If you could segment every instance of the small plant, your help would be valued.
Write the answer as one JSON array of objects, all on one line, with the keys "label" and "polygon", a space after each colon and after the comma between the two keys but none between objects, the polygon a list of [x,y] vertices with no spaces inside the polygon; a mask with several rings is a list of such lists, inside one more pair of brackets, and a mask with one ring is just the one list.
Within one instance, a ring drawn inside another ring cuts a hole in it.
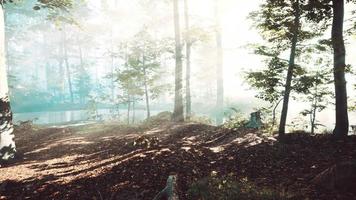
[{"label": "small plant", "polygon": [[202,179],[192,184],[188,192],[188,199],[192,199],[211,200],[279,200],[286,199],[283,194],[276,191],[260,188],[257,187],[249,182],[245,179],[238,181],[234,180],[230,177],[222,177],[211,176]]},{"label": "small plant", "polygon": [[192,115],[190,121],[192,122],[206,124],[210,125],[214,123],[213,122],[209,117],[205,116]]},{"label": "small plant", "polygon": [[228,119],[223,125],[226,129],[227,128],[231,129],[236,130],[245,126],[245,125],[248,121],[242,114],[239,110],[234,108],[230,108],[230,110],[224,114],[226,115]]}]

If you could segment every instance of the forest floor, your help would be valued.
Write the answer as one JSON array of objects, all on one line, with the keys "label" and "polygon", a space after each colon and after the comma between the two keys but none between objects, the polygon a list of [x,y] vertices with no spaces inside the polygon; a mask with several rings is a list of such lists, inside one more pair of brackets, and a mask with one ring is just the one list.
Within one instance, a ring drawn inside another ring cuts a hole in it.
[{"label": "forest floor", "polygon": [[[264,193],[278,194],[270,199],[356,199],[355,195],[342,192],[326,190],[322,191],[318,190],[311,184],[311,180],[319,173],[336,163],[356,158],[356,137],[351,137],[346,140],[335,141],[328,135],[310,137],[304,134],[290,134],[283,145],[271,137],[261,136],[255,131],[245,129],[234,131],[218,127],[195,123],[175,124],[168,123],[163,125],[130,127],[105,123],[74,127],[54,128],[21,126],[16,129],[16,141],[20,158],[14,163],[0,167],[0,199],[72,199],[76,200],[87,199],[108,200],[112,199],[127,200],[152,200],[155,195],[165,187],[167,177],[173,173],[178,175],[178,185],[181,199],[218,199],[203,186],[192,183],[209,178],[213,180],[223,180],[216,191],[221,194],[232,192],[228,189],[235,189],[234,181],[248,185],[249,190],[254,187],[256,195],[245,199],[265,199]],[[219,199],[244,199],[235,194],[231,197],[222,197]],[[245,187],[240,192],[247,191]],[[231,180],[231,185],[226,185]]]}]

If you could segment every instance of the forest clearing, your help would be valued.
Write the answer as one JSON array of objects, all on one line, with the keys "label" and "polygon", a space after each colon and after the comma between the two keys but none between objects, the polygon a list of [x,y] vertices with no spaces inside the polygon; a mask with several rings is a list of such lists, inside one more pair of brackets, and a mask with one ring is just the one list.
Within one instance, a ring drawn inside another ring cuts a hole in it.
[{"label": "forest clearing", "polygon": [[356,200],[356,56],[356,0],[85,0],[0,0],[0,200],[24,199],[45,200],[271,200]]}]

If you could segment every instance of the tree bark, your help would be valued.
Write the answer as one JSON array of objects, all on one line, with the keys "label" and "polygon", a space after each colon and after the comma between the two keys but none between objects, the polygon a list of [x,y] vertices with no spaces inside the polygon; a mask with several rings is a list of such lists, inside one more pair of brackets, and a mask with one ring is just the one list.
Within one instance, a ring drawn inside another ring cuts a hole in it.
[{"label": "tree bark", "polygon": [[184,14],[185,18],[186,44],[186,120],[188,120],[188,122],[191,118],[191,90],[190,86],[191,68],[191,47],[192,45],[190,35],[189,13],[189,9],[188,0],[184,0],[185,11]]},{"label": "tree bark", "polygon": [[346,53],[343,35],[344,7],[344,0],[333,0],[333,13],[332,36],[332,44],[334,52],[334,75],[335,95],[336,117],[336,122],[333,134],[339,137],[347,136],[349,127],[347,99],[347,92],[345,76],[345,68],[346,66],[345,61]]},{"label": "tree bark", "polygon": [[14,158],[16,152],[16,148],[14,140],[13,128],[12,117],[12,113],[10,105],[10,102],[8,94],[9,90],[8,86],[7,75],[5,60],[5,46],[4,48],[5,40],[5,28],[3,8],[0,4],[0,161],[5,161]]},{"label": "tree bark", "polygon": [[222,38],[222,34],[220,21],[219,4],[220,0],[216,0],[215,12],[216,16],[216,35],[217,55],[216,71],[217,79],[217,91],[216,96],[217,94],[216,109],[217,111],[216,122],[218,125],[223,123],[223,116],[224,96],[224,89],[223,68],[223,55]]},{"label": "tree bark", "polygon": [[178,0],[174,0],[173,3],[174,16],[175,38],[175,58],[176,62],[175,73],[175,96],[173,117],[173,121],[178,122],[183,122],[184,120],[184,110],[182,92],[183,87],[182,83],[183,78],[182,65],[182,51],[180,34],[179,11]]},{"label": "tree bark", "polygon": [[293,34],[291,42],[291,49],[289,63],[288,67],[287,78],[285,86],[285,90],[282,109],[280,122],[279,129],[279,137],[282,138],[285,134],[285,129],[287,117],[288,110],[289,100],[291,89],[291,84],[293,76],[293,74],[295,66],[296,48],[298,40],[299,29],[300,23],[300,15],[299,0],[297,0],[296,3],[294,26]]}]

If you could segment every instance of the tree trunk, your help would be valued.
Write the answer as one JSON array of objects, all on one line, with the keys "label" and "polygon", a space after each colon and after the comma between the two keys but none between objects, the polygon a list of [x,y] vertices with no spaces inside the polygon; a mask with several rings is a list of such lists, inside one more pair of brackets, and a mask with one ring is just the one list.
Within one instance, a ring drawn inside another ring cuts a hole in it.
[{"label": "tree trunk", "polygon": [[67,47],[66,40],[66,35],[65,28],[63,28],[63,42],[64,58],[66,68],[66,72],[68,84],[70,94],[71,102],[72,103],[74,103],[74,98],[73,94],[72,83],[70,69],[68,57]]},{"label": "tree trunk", "polygon": [[347,99],[347,92],[345,76],[345,66],[346,68],[345,59],[346,51],[343,36],[344,4],[344,0],[333,0],[333,13],[332,36],[332,44],[334,51],[334,76],[335,94],[336,116],[336,124],[334,129],[333,134],[338,137],[347,136],[349,127]]},{"label": "tree trunk", "polygon": [[110,52],[111,64],[111,97],[114,103],[115,97],[115,80],[114,76],[115,70],[115,65],[114,52],[113,31],[112,27],[111,26],[110,34],[111,40],[110,38],[111,48]]},{"label": "tree trunk", "polygon": [[135,101],[136,101],[135,97],[133,97],[132,102],[132,124],[136,123],[135,122]]},{"label": "tree trunk", "polygon": [[283,99],[283,98],[279,100],[278,101],[276,104],[277,105],[274,105],[272,113],[272,124],[271,131],[272,133],[276,124],[276,110],[279,105]]},{"label": "tree trunk", "polygon": [[285,134],[285,129],[287,117],[289,100],[291,89],[291,84],[293,76],[293,74],[295,66],[296,46],[297,46],[299,30],[300,22],[299,0],[296,1],[295,17],[294,24],[293,37],[291,43],[291,49],[289,63],[287,77],[285,88],[282,111],[281,116],[279,128],[279,137],[282,138]]},{"label": "tree trunk", "polygon": [[13,130],[12,115],[8,93],[9,91],[7,79],[7,74],[5,60],[5,46],[4,48],[5,40],[5,32],[4,15],[2,5],[0,5],[0,161],[8,160],[14,158],[16,151],[16,146],[15,146]]},{"label": "tree trunk", "polygon": [[318,92],[318,87],[316,83],[315,90],[315,94],[312,106],[311,121],[311,134],[313,135],[315,131],[316,114],[317,110],[318,98],[317,96]]},{"label": "tree trunk", "polygon": [[184,110],[182,92],[183,85],[182,84],[183,75],[182,68],[182,51],[180,35],[179,11],[178,1],[179,0],[174,0],[173,2],[174,16],[175,38],[175,58],[176,62],[175,71],[175,93],[174,110],[172,118],[173,118],[173,121],[178,122],[183,122],[184,120]]},{"label": "tree trunk", "polygon": [[191,92],[190,86],[191,66],[191,47],[192,45],[190,35],[189,15],[189,10],[188,1],[186,0],[184,0],[185,11],[184,14],[185,18],[186,44],[186,120],[188,120],[189,121],[191,117]]},{"label": "tree trunk", "polygon": [[130,117],[131,103],[131,98],[129,94],[128,99],[128,103],[127,118],[127,123],[129,126],[130,122]]},{"label": "tree trunk", "polygon": [[149,94],[147,82],[147,75],[145,63],[145,56],[143,54],[143,65],[144,81],[144,85],[145,95],[146,105],[147,115],[147,119],[150,118],[150,109]]},{"label": "tree trunk", "polygon": [[216,7],[215,5],[216,13],[216,34],[217,54],[216,72],[217,78],[217,91],[216,96],[217,94],[216,109],[217,111],[216,122],[218,125],[223,123],[223,116],[224,96],[224,90],[223,69],[223,55],[222,38],[222,34],[220,20],[219,4],[220,0],[216,0]]},{"label": "tree trunk", "polygon": [[[79,42],[79,38],[78,41],[79,51],[80,67],[80,73],[82,73],[82,74],[86,72],[84,65],[84,61],[83,56],[82,48]],[[85,97],[86,99],[85,95],[81,94],[79,94],[80,98],[80,104],[84,104],[85,102]]]}]

